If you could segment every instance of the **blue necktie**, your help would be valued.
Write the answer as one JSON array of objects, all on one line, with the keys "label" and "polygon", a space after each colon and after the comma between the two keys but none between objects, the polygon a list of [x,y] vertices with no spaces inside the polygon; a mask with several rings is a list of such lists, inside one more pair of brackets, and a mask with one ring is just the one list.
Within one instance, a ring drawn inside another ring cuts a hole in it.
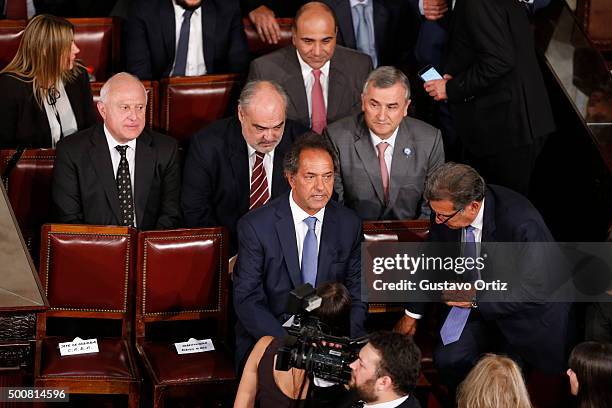
[{"label": "blue necktie", "polygon": [[375,68],[376,66],[377,58],[371,47],[370,40],[369,29],[365,14],[365,4],[358,4],[354,6],[356,8],[358,17],[358,21],[356,29],[356,41],[357,49],[362,52],[370,56]]},{"label": "blue necktie", "polygon": [[186,10],[183,14],[183,21],[181,26],[179,40],[176,54],[174,71],[172,76],[185,76],[186,70],[186,66],[189,42],[190,30],[190,20],[194,10]]},{"label": "blue necktie", "polygon": [[301,270],[303,283],[310,283],[314,288],[316,283],[318,258],[318,250],[317,239],[315,229],[317,219],[314,217],[309,217],[303,220],[308,225],[308,230],[303,243]]},{"label": "blue necktie", "polygon": [[[459,339],[468,319],[471,309],[453,306],[450,311],[440,331],[441,338],[444,345],[446,345],[455,342]],[[476,245],[474,233],[474,227],[468,226],[465,230],[465,243],[463,255],[466,258],[470,257],[476,259]],[[471,281],[475,275],[472,270],[465,270],[467,281]]]}]

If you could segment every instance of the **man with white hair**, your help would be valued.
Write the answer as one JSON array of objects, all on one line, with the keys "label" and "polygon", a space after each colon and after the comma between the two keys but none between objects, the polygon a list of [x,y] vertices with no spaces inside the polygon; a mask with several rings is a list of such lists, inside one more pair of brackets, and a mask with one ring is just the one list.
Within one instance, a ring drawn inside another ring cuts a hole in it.
[{"label": "man with white hair", "polygon": [[145,119],[147,96],[145,88],[137,78],[127,73],[117,73],[106,82],[101,91],[101,99],[96,106],[105,122],[62,139],[57,145],[52,188],[52,196],[54,221],[66,223],[133,226],[144,230],[177,228],[181,221],[179,202],[180,190],[180,167],[178,157],[178,146],[175,140],[145,128]]}]

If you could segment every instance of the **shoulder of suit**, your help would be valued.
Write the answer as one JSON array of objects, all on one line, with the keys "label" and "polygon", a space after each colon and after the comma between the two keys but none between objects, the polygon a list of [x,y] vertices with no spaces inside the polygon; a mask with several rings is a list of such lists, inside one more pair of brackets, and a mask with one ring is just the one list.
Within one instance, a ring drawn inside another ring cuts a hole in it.
[{"label": "shoulder of suit", "polygon": [[332,141],[336,142],[342,140],[352,140],[359,126],[359,118],[360,114],[345,117],[336,121],[329,125],[327,129],[327,133]]},{"label": "shoulder of suit", "polygon": [[272,52],[261,56],[252,61],[253,64],[259,64],[273,62],[278,62],[282,61],[291,56],[291,53],[296,53],[294,45],[288,45]]},{"label": "shoulder of suit", "polygon": [[199,130],[192,136],[191,144],[196,143],[201,146],[212,146],[227,142],[234,132],[240,128],[236,118],[233,115],[232,117],[221,119],[213,122]]},{"label": "shoulder of suit", "polygon": [[412,129],[417,131],[417,133],[425,133],[429,136],[431,133],[435,134],[440,130],[430,124],[418,119],[408,116],[407,116],[402,120],[402,124]]},{"label": "shoulder of suit", "polygon": [[102,133],[102,138],[104,138],[104,134],[100,124],[95,124],[95,125],[77,132],[65,137],[58,142],[56,148],[57,149],[79,150],[87,146],[91,145],[91,138],[98,128],[99,128]]},{"label": "shoulder of suit", "polygon": [[178,148],[178,141],[174,138],[170,136],[160,133],[145,127],[139,138],[145,137],[149,137],[153,145],[162,148]]},{"label": "shoulder of suit", "polygon": [[342,224],[347,225],[351,225],[357,228],[361,228],[362,221],[359,217],[356,212],[349,208],[339,204],[331,198],[327,205],[326,214],[328,213],[327,209],[331,209],[335,212],[334,217],[336,221]]},{"label": "shoulder of suit", "polygon": [[369,66],[371,64],[371,60],[369,56],[358,51],[353,49],[338,45],[337,44],[334,53],[334,57],[340,61],[345,61],[350,58],[350,63],[351,65],[356,63],[365,64],[365,66]]}]

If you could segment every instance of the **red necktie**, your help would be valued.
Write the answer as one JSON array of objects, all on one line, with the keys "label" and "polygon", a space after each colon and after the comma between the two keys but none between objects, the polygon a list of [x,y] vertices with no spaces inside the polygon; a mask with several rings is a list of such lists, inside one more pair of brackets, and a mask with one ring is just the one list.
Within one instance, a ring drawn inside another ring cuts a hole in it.
[{"label": "red necktie", "polygon": [[384,142],[380,142],[377,146],[379,162],[381,173],[383,189],[384,191],[385,203],[388,203],[389,191],[389,175],[385,161],[384,154],[389,145],[388,143]]},{"label": "red necktie", "polygon": [[314,78],[314,82],[311,93],[312,112],[311,121],[311,127],[314,132],[321,133],[326,127],[326,109],[320,79],[321,71],[318,69],[312,71]]},{"label": "red necktie", "polygon": [[269,195],[267,177],[263,163],[264,153],[259,152],[255,152],[256,157],[251,177],[250,190],[250,201],[249,210],[260,207],[268,201],[270,197]]},{"label": "red necktie", "polygon": [[27,7],[26,0],[7,0],[6,9],[6,19],[28,19],[27,12]]}]

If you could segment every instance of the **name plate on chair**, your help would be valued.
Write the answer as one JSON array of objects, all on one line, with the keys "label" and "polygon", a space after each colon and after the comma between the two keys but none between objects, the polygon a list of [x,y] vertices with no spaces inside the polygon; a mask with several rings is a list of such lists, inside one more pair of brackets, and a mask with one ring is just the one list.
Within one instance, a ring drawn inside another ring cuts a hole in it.
[{"label": "name plate on chair", "polygon": [[84,340],[78,337],[77,337],[71,342],[59,343],[60,354],[61,356],[74,355],[94,353],[98,353],[99,351],[97,339],[88,339]]},{"label": "name plate on chair", "polygon": [[187,342],[174,343],[178,354],[188,354],[197,353],[216,350],[215,349],[211,339],[199,340],[193,339],[195,338],[190,338]]}]

